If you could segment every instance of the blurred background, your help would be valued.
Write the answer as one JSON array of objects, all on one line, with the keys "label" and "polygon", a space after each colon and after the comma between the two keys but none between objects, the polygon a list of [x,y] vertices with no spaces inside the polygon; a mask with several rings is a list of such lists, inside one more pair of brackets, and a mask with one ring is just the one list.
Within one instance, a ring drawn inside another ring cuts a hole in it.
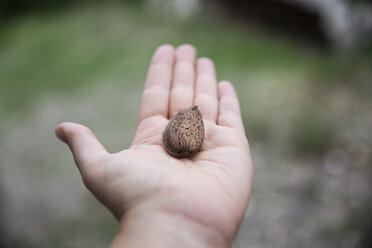
[{"label": "blurred background", "polygon": [[133,137],[137,122],[141,91],[150,59],[156,47],[164,43],[176,45],[190,43],[196,46],[200,56],[207,56],[215,61],[219,80],[230,79],[238,91],[247,135],[252,149],[255,173],[252,198],[233,248],[296,247],[312,247],[363,248],[372,247],[372,54],[372,1],[354,0],[148,0],[137,1],[49,0],[2,0],[0,6],[0,247],[108,247],[117,232],[117,223],[110,213],[96,201],[83,185],[68,148],[54,137],[54,129],[59,122],[66,121],[79,122],[91,128],[110,152],[117,152],[128,147]]}]

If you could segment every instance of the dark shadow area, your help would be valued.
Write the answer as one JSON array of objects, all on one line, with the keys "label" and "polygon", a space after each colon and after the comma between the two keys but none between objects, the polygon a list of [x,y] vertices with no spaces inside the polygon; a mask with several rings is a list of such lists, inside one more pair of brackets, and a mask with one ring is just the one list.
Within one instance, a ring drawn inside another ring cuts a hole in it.
[{"label": "dark shadow area", "polygon": [[329,48],[329,43],[327,37],[322,29],[320,21],[320,17],[316,12],[293,3],[288,3],[283,1],[267,0],[263,1],[257,0],[248,1],[234,0],[229,1],[217,0],[223,6],[227,8],[227,12],[234,18],[240,20],[257,24],[275,32],[281,32],[292,36],[300,41],[315,45],[322,48]]},{"label": "dark shadow area", "polygon": [[[102,3],[102,1],[96,0],[4,0],[0,2],[0,21],[5,21],[13,16],[23,14],[21,13],[37,11],[38,12],[54,10],[66,9],[66,7],[74,6],[78,6],[90,4],[97,4]],[[105,0],[104,4],[120,2],[124,2],[128,4],[141,4],[144,0]]]}]

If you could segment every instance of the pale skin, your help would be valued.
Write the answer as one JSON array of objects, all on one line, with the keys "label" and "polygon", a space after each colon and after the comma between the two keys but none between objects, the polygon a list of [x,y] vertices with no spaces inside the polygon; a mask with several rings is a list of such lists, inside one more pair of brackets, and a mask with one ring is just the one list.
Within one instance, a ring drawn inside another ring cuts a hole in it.
[{"label": "pale skin", "polygon": [[[252,166],[250,152],[243,125],[237,95],[231,83],[224,81],[217,83],[214,65],[210,59],[204,58],[196,59],[196,49],[190,45],[182,45],[175,49],[169,45],[163,45],[157,49],[152,59],[143,91],[137,130],[131,147],[114,154],[109,154],[90,129],[79,124],[66,122],[59,125],[56,130],[56,136],[69,146],[86,187],[94,194],[96,198],[110,210],[120,223],[119,231],[111,247],[194,247],[231,247],[244,215],[250,195],[252,180]],[[205,129],[205,139],[200,151],[191,158],[177,159],[168,154],[162,145],[162,134],[170,118],[179,111],[196,104],[203,117]]]}]

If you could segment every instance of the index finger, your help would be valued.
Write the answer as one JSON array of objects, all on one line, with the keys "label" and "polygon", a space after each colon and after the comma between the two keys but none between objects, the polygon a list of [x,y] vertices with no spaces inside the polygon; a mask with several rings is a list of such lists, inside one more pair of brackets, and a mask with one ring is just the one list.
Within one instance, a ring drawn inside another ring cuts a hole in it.
[{"label": "index finger", "polygon": [[153,57],[148,73],[144,89],[142,95],[142,99],[140,111],[139,122],[147,118],[158,115],[163,116],[166,118],[168,117],[169,93],[170,85],[172,77],[173,66],[174,60],[174,48],[170,45],[161,45],[156,51]]}]

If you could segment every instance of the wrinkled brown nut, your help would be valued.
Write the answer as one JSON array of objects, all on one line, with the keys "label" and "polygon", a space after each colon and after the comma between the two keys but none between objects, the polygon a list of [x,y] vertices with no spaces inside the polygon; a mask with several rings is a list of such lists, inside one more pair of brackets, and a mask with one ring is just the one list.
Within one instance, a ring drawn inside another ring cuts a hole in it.
[{"label": "wrinkled brown nut", "polygon": [[169,154],[177,158],[183,158],[190,157],[199,150],[203,142],[204,138],[204,125],[201,114],[197,108],[197,106],[193,106],[178,112],[175,116],[171,118],[163,134],[163,145]]}]

